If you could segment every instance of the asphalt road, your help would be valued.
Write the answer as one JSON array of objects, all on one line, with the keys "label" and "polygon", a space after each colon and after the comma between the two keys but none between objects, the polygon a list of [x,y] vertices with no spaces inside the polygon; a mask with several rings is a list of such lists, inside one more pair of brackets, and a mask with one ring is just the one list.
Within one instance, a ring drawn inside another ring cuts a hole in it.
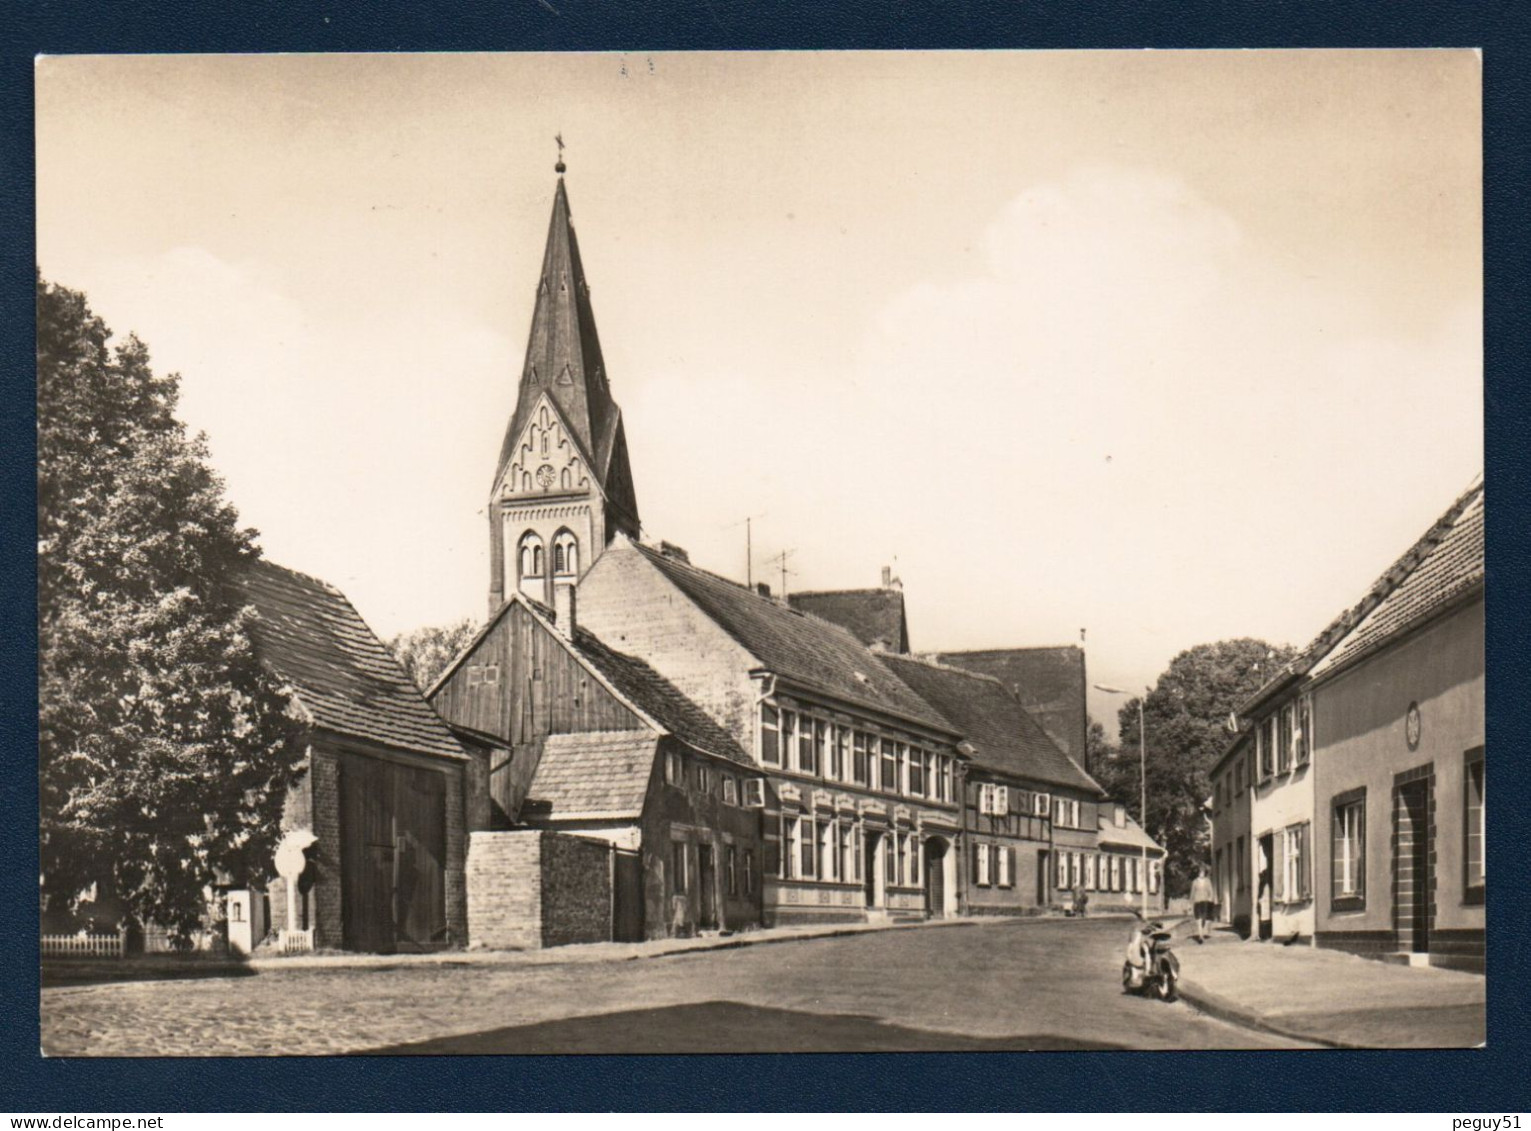
[{"label": "asphalt road", "polygon": [[1121,993],[1120,956],[1130,926],[1122,920],[1020,921],[881,932],[622,962],[526,967],[444,963],[270,971],[239,977],[47,988],[42,995],[42,1044],[53,1055],[660,1053],[1272,1048],[1297,1045],[1199,1015],[1183,1002],[1169,1005]]}]

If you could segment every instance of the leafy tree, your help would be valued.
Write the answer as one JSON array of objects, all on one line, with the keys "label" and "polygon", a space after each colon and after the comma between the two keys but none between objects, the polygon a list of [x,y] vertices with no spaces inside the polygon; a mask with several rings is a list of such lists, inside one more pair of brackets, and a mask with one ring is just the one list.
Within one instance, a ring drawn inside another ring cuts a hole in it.
[{"label": "leafy tree", "polygon": [[387,646],[422,692],[428,689],[478,633],[479,626],[468,617],[446,626],[428,626],[397,635],[388,642]]},{"label": "leafy tree", "polygon": [[241,528],[208,461],[204,437],[189,438],[175,415],[179,379],[153,375],[146,347],[133,336],[111,350],[111,333],[77,292],[37,278],[40,848],[44,896],[56,908],[94,882],[132,918],[160,923],[182,942],[204,921],[206,887],[222,876],[262,878],[269,869],[287,787],[294,781],[302,757],[285,689],[259,662],[245,627],[254,611],[242,606],[229,583],[258,555],[254,531]]},{"label": "leafy tree", "polygon": [[[1291,657],[1294,649],[1245,638],[1196,646],[1176,656],[1143,701],[1143,721],[1146,734],[1147,831],[1167,849],[1166,876],[1171,894],[1184,894],[1198,865],[1205,862],[1209,834],[1202,807],[1211,791],[1209,772],[1232,739],[1224,724],[1229,716]],[[1140,809],[1139,699],[1133,697],[1119,712],[1121,743],[1113,758],[1101,732],[1100,739],[1105,756],[1092,763],[1096,779],[1136,817]]]}]

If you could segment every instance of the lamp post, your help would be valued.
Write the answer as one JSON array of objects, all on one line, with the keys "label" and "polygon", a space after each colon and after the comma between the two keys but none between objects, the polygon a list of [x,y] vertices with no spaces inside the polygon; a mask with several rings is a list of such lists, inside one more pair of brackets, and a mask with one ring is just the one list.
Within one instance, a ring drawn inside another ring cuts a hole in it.
[{"label": "lamp post", "polygon": [[[1146,818],[1146,736],[1144,720],[1144,702],[1147,692],[1146,688],[1144,695],[1139,697],[1138,705],[1140,749],[1140,830],[1147,839]],[[1148,895],[1149,889],[1147,843],[1140,845],[1141,855],[1142,914],[1145,921],[1149,918]],[[1121,695],[1129,694],[1125,690],[1105,685],[1095,684],[1095,689],[1108,694]]]}]

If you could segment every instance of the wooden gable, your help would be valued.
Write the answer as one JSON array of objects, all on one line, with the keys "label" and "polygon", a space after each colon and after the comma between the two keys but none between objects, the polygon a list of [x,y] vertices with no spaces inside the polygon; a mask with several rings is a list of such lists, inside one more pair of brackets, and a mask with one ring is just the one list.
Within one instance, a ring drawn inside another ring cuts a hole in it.
[{"label": "wooden gable", "polygon": [[553,630],[539,622],[523,604],[511,602],[444,681],[431,692],[431,703],[448,723],[498,740],[512,749],[538,742],[549,734],[649,729],[645,721],[615,696],[572,652]]}]

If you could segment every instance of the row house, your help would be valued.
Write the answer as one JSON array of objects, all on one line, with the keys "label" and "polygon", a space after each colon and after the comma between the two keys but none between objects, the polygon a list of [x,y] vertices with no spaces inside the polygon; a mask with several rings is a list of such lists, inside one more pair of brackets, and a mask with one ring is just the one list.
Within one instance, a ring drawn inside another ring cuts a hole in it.
[{"label": "row house", "polygon": [[[763,783],[745,752],[727,732],[641,659],[613,650],[576,621],[576,588],[563,584],[555,589],[556,611],[515,592],[428,691],[430,700],[474,758],[473,823],[469,851],[469,928],[475,945],[538,946],[563,942],[660,938],[759,926],[764,872],[761,826]],[[563,841],[509,834],[512,830],[557,833],[611,849],[603,855]]]},{"label": "row house", "polygon": [[1310,672],[1309,686],[1316,719],[1314,821],[1323,830],[1314,847],[1316,945],[1480,972],[1484,970],[1486,865],[1485,756],[1485,579],[1483,486],[1480,481],[1453,505],[1414,550],[1396,565],[1395,581],[1385,596],[1364,614]]},{"label": "row house", "polygon": [[1242,731],[1213,769],[1214,875],[1225,917],[1262,938],[1280,938],[1414,962],[1482,969],[1484,926],[1484,607],[1483,488],[1480,480],[1455,502],[1366,592],[1240,708]]},{"label": "row house", "polygon": [[1231,925],[1238,934],[1246,938],[1256,929],[1254,875],[1249,863],[1252,842],[1251,802],[1257,767],[1254,751],[1256,732],[1246,728],[1235,737],[1210,772],[1212,787],[1212,879],[1217,897],[1219,920]]},{"label": "row house", "polygon": [[962,734],[895,675],[882,655],[867,648],[849,631],[771,597],[765,587],[746,587],[693,566],[678,547],[653,548],[619,536],[579,583],[582,621],[613,647],[638,654],[713,718],[744,749],[765,779],[763,916],[767,924],[955,915],[958,910],[959,799],[966,758],[957,748]]},{"label": "row house", "polygon": [[884,661],[910,687],[961,731],[970,758],[963,797],[963,827],[968,846],[964,856],[963,908],[968,914],[1013,914],[1050,906],[1060,894],[1083,882],[1084,860],[1095,855],[1097,810],[1105,795],[1097,783],[1068,758],[998,679],[927,659],[891,656]]}]

